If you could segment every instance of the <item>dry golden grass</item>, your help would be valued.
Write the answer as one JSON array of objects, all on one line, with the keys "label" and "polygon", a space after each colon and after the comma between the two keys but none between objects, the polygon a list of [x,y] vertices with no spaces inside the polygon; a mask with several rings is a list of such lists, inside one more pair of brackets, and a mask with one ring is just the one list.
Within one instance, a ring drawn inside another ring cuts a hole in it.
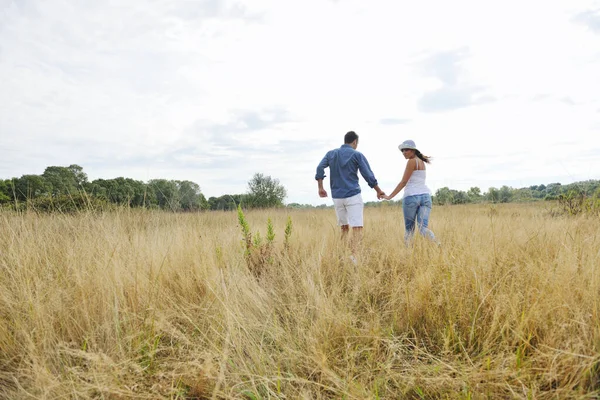
[{"label": "dry golden grass", "polygon": [[[267,217],[272,218],[277,236],[271,254],[263,258],[259,278],[248,268],[236,213],[172,214],[139,210],[70,216],[0,213],[0,398],[209,399],[240,398],[334,399],[455,398],[598,398],[600,391],[600,221],[591,217],[549,217],[542,205],[468,206],[435,207],[431,227],[444,244],[441,249],[421,239],[410,249],[403,245],[403,226],[400,208],[366,209],[365,235],[357,266],[350,262],[348,248],[340,242],[333,210],[285,211],[253,211],[245,214],[252,229],[265,235]],[[283,233],[288,215],[293,219],[293,235],[288,249],[283,247]]]}]

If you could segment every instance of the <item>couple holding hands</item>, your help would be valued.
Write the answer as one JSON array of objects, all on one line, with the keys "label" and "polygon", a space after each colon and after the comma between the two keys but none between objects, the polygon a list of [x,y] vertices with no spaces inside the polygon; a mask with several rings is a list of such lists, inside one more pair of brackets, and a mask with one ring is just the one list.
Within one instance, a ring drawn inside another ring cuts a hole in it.
[{"label": "couple holding hands", "polygon": [[376,190],[378,199],[391,200],[404,188],[403,203],[402,201],[405,226],[405,239],[407,243],[411,240],[417,228],[422,235],[436,242],[434,234],[428,227],[429,217],[432,206],[430,190],[425,184],[426,174],[426,164],[430,162],[430,158],[424,155],[417,149],[414,141],[408,139],[398,146],[407,162],[402,179],[390,195],[386,195],[380,188],[365,156],[356,150],[358,145],[358,136],[355,132],[351,131],[344,136],[344,144],[339,148],[329,151],[321,161],[317,167],[315,179],[318,183],[319,197],[328,197],[327,191],[323,188],[323,180],[325,176],[325,168],[330,167],[330,186],[338,223],[341,227],[343,235],[348,232],[351,225],[355,231],[360,231],[363,226],[363,210],[364,206],[358,181],[358,170],[370,187]]}]

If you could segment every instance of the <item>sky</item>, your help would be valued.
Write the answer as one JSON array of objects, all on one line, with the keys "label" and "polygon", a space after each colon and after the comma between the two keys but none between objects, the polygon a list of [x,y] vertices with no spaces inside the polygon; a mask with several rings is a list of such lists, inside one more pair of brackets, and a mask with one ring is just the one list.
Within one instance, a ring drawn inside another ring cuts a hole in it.
[{"label": "sky", "polygon": [[[91,179],[125,177],[146,181],[157,178],[188,180],[198,183],[206,197],[246,192],[248,180],[257,172],[276,178],[288,189],[287,202],[318,204],[329,202],[318,197],[314,170],[327,151],[342,145],[344,133],[352,129],[360,135],[358,150],[366,156],[383,191],[391,192],[401,178],[406,162],[396,146],[406,139],[413,139],[422,153],[433,157],[426,181],[433,192],[444,186],[464,191],[475,185],[483,190],[504,185],[522,187],[535,184],[600,179],[600,1],[507,0],[498,2],[432,0],[425,2],[390,0],[243,0],[130,0],[123,2],[51,0],[0,0],[0,179],[42,173],[47,166],[79,164]],[[364,201],[376,201],[376,193],[361,179]]]}]

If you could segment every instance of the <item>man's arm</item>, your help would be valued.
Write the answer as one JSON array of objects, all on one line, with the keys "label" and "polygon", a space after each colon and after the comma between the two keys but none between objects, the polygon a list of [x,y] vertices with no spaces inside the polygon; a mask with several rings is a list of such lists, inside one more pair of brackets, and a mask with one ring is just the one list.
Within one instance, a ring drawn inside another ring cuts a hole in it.
[{"label": "man's arm", "polygon": [[377,198],[380,199],[386,194],[379,188],[378,183],[374,175],[366,158],[362,153],[358,153],[358,164],[359,170],[361,174],[370,187],[374,189],[377,193]]},{"label": "man's arm", "polygon": [[377,196],[378,200],[380,200],[385,197],[385,192],[382,191],[378,185],[376,185],[372,188],[377,192]]},{"label": "man's arm", "polygon": [[329,167],[328,157],[327,153],[325,156],[318,165],[317,167],[315,179],[317,180],[318,184],[318,190],[319,196],[323,198],[328,196],[327,191],[324,189],[323,184],[323,180],[325,177],[325,168]]},{"label": "man's arm", "polygon": [[318,192],[320,197],[324,198],[328,196],[327,192],[324,188],[323,185],[323,181],[324,180],[321,179],[317,180],[318,184]]}]

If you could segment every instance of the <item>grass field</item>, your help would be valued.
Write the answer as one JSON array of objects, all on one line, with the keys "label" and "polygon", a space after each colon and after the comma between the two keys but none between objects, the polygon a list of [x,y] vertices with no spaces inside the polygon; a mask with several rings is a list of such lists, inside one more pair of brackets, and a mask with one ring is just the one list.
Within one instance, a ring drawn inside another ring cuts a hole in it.
[{"label": "grass field", "polygon": [[[435,207],[430,225],[443,244],[441,248],[419,239],[411,249],[404,246],[401,209],[393,206],[366,210],[365,236],[355,266],[349,259],[350,251],[339,238],[333,210],[270,210],[245,213],[252,232],[260,231],[263,245],[246,255],[236,212],[181,214],[127,209],[103,214],[43,215],[0,212],[0,398],[5,399],[229,399],[363,399],[598,398],[600,394],[600,219],[588,216],[551,216],[543,203],[525,205],[479,205]],[[272,219],[275,235],[273,245],[267,245],[267,217]],[[293,227],[288,245],[284,246],[284,232],[289,215]]]}]

